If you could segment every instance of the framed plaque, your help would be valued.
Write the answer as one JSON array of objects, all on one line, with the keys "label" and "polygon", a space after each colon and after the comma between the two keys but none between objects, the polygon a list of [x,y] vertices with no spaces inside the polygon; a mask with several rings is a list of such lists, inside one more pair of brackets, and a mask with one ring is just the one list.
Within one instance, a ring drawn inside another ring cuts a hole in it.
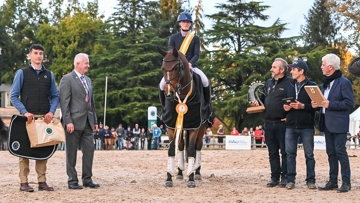
[{"label": "framed plaque", "polygon": [[319,87],[315,85],[316,86],[306,86],[304,87],[307,93],[311,99],[311,100],[316,102],[320,107],[323,107],[322,102],[323,101],[327,100],[326,99],[322,93]]}]

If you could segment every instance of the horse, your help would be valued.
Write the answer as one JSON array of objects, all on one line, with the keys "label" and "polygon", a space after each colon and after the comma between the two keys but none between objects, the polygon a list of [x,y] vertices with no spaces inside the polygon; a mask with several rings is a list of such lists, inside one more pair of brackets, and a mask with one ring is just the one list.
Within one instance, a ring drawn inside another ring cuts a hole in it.
[{"label": "horse", "polygon": [[0,150],[5,150],[7,145],[6,143],[8,139],[9,130],[7,126],[5,124],[1,118],[0,119]]},{"label": "horse", "polygon": [[[165,96],[165,106],[163,106],[161,118],[167,127],[167,131],[169,138],[169,142],[167,172],[167,177],[165,183],[165,187],[173,187],[172,177],[174,176],[174,168],[175,156],[178,149],[178,168],[177,179],[183,179],[184,163],[184,148],[186,143],[186,156],[188,164],[187,173],[188,180],[187,187],[192,188],[196,187],[195,180],[202,180],[200,172],[201,166],[201,151],[203,143],[202,139],[206,129],[206,123],[211,113],[210,104],[206,104],[204,97],[201,78],[190,70],[188,62],[184,54],[174,48],[168,51],[162,49],[158,47],[158,51],[163,57],[162,66],[162,70],[166,84],[164,92]],[[185,144],[183,138],[185,138]]]}]

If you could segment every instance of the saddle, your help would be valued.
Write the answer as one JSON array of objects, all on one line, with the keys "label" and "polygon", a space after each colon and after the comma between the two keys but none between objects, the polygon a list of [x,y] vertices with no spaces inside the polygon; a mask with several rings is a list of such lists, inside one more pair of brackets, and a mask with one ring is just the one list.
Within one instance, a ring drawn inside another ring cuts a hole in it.
[{"label": "saddle", "polygon": [[23,158],[37,160],[46,160],[50,158],[54,153],[56,151],[57,145],[43,147],[35,148],[30,148],[30,140],[29,140],[26,128],[27,117],[18,115],[13,115],[11,121],[9,129],[8,148],[9,152],[13,155]]}]

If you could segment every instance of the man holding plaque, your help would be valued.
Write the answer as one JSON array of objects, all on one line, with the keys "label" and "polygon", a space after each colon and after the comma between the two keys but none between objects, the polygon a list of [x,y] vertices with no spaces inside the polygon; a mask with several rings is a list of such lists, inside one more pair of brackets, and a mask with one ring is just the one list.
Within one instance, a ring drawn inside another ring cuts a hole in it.
[{"label": "man holding plaque", "polygon": [[296,166],[298,139],[301,138],[303,145],[306,162],[306,184],[309,189],[316,189],[315,180],[315,170],[314,147],[314,135],[315,113],[316,109],[312,107],[311,100],[304,87],[307,85],[316,85],[316,83],[309,80],[306,76],[308,69],[308,65],[303,61],[300,60],[288,65],[291,70],[291,74],[293,79],[286,91],[286,97],[295,99],[289,103],[284,102],[284,109],[288,112],[286,118],[286,124],[285,145],[287,156],[287,183],[286,188],[291,189],[295,188]]},{"label": "man holding plaque", "polygon": [[[347,192],[351,190],[350,175],[350,166],[348,156],[346,149],[347,133],[349,130],[349,111],[354,105],[354,100],[351,82],[343,76],[340,70],[340,58],[334,54],[327,54],[322,59],[322,64],[321,68],[324,76],[322,87],[322,91],[326,100],[319,104],[313,101],[312,102],[312,107],[316,108],[322,105],[320,109],[320,117],[319,128],[321,132],[325,132],[326,150],[328,156],[329,168],[329,180],[324,187],[319,187],[320,190],[331,190],[336,189],[340,192]],[[341,167],[342,185],[339,189],[338,187],[338,182],[339,162]]]},{"label": "man holding plaque", "polygon": [[[285,123],[286,113],[283,107],[283,102],[282,100],[284,97],[286,89],[289,85],[292,79],[286,76],[286,72],[288,68],[288,63],[284,59],[280,58],[276,58],[272,65],[270,71],[272,74],[272,78],[267,81],[264,86],[264,91],[265,95],[262,95],[261,99],[265,106],[265,112],[264,116],[265,122],[265,138],[268,151],[271,171],[271,180],[267,183],[267,187],[274,187],[280,184],[280,187],[285,187],[287,182],[286,183],[287,163],[287,157],[285,149],[285,129],[286,131]],[[251,102],[251,106],[259,106],[259,101],[256,100]],[[281,164],[280,160],[279,149],[281,153]],[[279,181],[281,176],[281,183]]]}]

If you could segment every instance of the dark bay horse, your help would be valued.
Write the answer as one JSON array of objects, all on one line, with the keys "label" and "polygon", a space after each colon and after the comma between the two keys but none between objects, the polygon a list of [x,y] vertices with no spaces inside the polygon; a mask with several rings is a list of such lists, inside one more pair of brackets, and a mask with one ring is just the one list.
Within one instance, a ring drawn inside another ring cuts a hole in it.
[{"label": "dark bay horse", "polygon": [[[184,163],[184,148],[186,145],[186,155],[188,163],[187,173],[188,181],[187,186],[191,188],[196,188],[195,179],[201,180],[201,176],[200,172],[201,166],[201,157],[202,139],[206,129],[206,123],[208,112],[211,111],[209,107],[209,102],[205,102],[202,85],[200,77],[189,69],[189,65],[185,55],[175,49],[175,48],[168,51],[158,48],[159,53],[163,56],[162,70],[164,75],[166,86],[164,91],[165,95],[165,105],[162,109],[162,119],[167,127],[170,145],[168,151],[168,155],[167,178],[165,183],[165,187],[173,187],[172,177],[174,176],[174,165],[176,152],[178,155],[178,170],[177,179],[183,179]],[[187,141],[185,146],[183,137]]]}]

